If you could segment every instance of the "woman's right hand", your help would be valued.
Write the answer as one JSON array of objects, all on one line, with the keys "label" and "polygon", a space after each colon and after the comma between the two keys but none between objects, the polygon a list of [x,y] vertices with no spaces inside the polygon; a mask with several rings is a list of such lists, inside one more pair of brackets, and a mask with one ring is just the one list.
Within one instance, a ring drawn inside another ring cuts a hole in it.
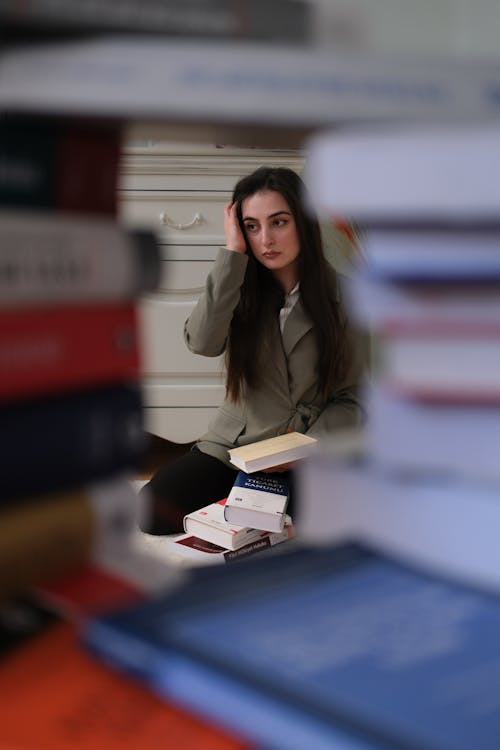
[{"label": "woman's right hand", "polygon": [[235,203],[229,203],[224,206],[224,226],[226,241],[226,248],[234,252],[244,254],[246,251],[246,242],[239,223]]}]

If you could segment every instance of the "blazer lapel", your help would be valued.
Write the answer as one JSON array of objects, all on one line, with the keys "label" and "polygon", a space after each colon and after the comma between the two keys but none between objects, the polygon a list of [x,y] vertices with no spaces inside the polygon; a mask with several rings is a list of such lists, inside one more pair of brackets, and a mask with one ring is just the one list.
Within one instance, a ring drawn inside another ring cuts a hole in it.
[{"label": "blazer lapel", "polygon": [[300,339],[312,328],[312,322],[305,311],[300,298],[299,298],[286,320],[282,337],[283,343],[283,349],[287,358]]}]

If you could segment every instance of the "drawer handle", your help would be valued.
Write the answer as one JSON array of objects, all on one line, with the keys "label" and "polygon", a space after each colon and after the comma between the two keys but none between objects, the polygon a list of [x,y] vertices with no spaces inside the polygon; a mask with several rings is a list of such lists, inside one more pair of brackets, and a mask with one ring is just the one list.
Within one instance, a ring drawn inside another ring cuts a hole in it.
[{"label": "drawer handle", "polygon": [[160,222],[170,228],[178,230],[185,230],[193,227],[202,223],[204,220],[201,214],[198,211],[190,222],[184,224],[178,223],[174,221],[169,217],[165,211],[160,212]]}]

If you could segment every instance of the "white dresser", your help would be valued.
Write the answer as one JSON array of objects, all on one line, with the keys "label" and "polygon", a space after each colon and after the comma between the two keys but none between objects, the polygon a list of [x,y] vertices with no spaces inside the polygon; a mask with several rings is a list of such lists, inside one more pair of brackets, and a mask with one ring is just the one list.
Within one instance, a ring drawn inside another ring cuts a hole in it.
[{"label": "white dresser", "polygon": [[140,313],[142,330],[144,393],[146,408],[145,425],[148,432],[177,443],[192,442],[204,432],[224,393],[223,358],[207,358],[190,353],[183,342],[183,325],[200,293],[219,247],[224,244],[223,209],[237,180],[263,164],[288,166],[301,172],[303,160],[297,152],[238,148],[162,142],[131,145],[126,149],[123,160],[120,193],[121,219],[130,226],[153,227],[158,233],[161,243],[163,273],[159,291],[142,299]]}]

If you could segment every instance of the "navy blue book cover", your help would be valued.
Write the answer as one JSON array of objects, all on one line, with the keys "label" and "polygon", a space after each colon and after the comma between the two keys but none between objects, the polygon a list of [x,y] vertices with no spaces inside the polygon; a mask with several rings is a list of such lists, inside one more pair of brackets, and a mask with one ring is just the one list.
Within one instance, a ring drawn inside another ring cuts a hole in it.
[{"label": "navy blue book cover", "polygon": [[131,383],[95,388],[24,401],[2,406],[0,424],[0,503],[53,491],[108,476],[114,472],[137,469],[141,466],[147,447],[147,436],[143,429],[143,405],[140,384]]},{"label": "navy blue book cover", "polygon": [[[301,550],[265,561],[261,560],[231,569],[202,571],[179,592],[89,625],[86,638],[91,647],[114,663],[140,675],[165,694],[181,698],[182,673],[200,672],[202,686],[195,698],[196,705],[209,714],[212,707],[223,716],[210,694],[212,681],[214,689],[225,678],[231,705],[240,685],[245,693],[245,711],[252,713],[251,688],[256,702],[264,695],[275,714],[280,708],[308,724],[312,719],[325,735],[341,730],[355,742],[344,747],[396,748],[400,750],[497,750],[500,746],[500,597],[427,575],[353,544],[328,550]],[[120,648],[121,635],[135,639],[137,649]],[[131,663],[131,651],[141,654],[141,662]],[[237,727],[239,716],[233,716],[232,725]],[[283,747],[294,738],[282,738]],[[255,729],[262,741],[262,728]]]},{"label": "navy blue book cover", "polygon": [[247,488],[251,490],[257,490],[285,496],[289,495],[289,483],[285,473],[263,472],[256,472],[249,474],[243,471],[239,471],[233,486],[236,487]]}]

